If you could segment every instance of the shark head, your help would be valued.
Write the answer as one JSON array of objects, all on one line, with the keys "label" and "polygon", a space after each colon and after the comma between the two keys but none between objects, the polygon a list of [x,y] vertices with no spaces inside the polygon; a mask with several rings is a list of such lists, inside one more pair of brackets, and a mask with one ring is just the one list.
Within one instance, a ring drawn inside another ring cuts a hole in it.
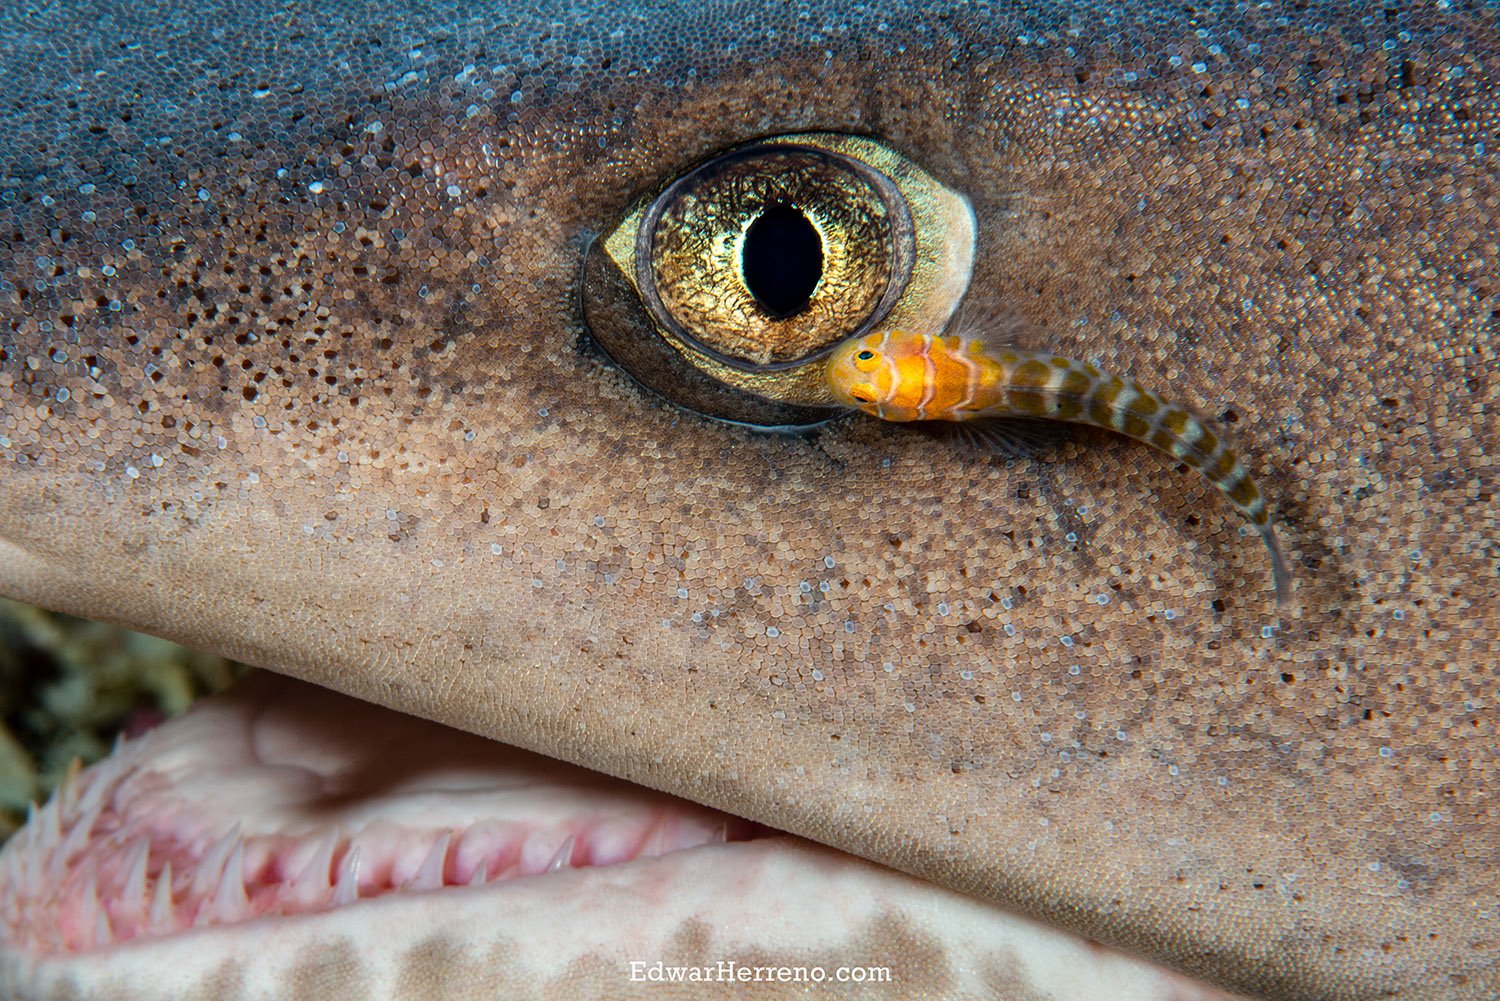
[{"label": "shark head", "polygon": [[[1328,10],[1288,19],[1260,10],[931,6],[638,8],[601,4],[389,10],[380,5],[108,11],[68,2],[0,21],[13,104],[1,120],[0,592],[125,623],[739,815],[1004,905],[1244,991],[1270,997],[1484,997],[1496,988],[1493,688],[1500,629],[1495,576],[1493,259],[1495,23],[1490,12]],[[991,459],[858,419],[790,437],[707,419],[649,393],[589,346],[578,293],[586,248],[638,203],[710,157],[761,137],[809,130],[875,136],[969,201],[977,237],[967,301],[974,315],[1019,314],[1041,348],[1149,382],[1234,428],[1289,554],[1300,607],[1276,629],[1265,560],[1209,491],[1118,442],[1084,439],[1057,461]]]}]

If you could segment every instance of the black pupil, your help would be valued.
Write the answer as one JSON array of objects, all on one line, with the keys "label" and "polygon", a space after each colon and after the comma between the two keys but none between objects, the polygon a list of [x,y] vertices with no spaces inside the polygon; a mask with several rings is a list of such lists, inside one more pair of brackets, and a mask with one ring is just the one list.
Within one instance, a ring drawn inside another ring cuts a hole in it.
[{"label": "black pupil", "polygon": [[871,360],[874,356],[872,352],[867,350],[865,351],[861,351],[857,356],[858,360],[865,361]]},{"label": "black pupil", "polygon": [[808,304],[821,276],[823,259],[821,239],[816,229],[802,213],[794,207],[777,203],[766,208],[747,229],[742,250],[742,267],[747,288],[762,308],[774,319],[785,319],[802,311]]}]

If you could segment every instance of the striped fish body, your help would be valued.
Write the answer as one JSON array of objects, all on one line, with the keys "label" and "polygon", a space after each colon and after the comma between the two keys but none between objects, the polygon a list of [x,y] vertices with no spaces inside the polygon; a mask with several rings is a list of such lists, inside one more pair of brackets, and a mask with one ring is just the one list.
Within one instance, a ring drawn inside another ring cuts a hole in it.
[{"label": "striped fish body", "polygon": [[888,421],[962,421],[999,418],[1047,419],[1103,427],[1151,445],[1203,474],[1261,534],[1270,551],[1278,599],[1284,604],[1289,594],[1290,579],[1264,499],[1239,456],[1205,420],[1134,381],[1099,370],[1096,366],[1050,353],[993,346],[978,338],[883,330],[850,341],[835,349],[827,368],[830,391],[837,401]]}]

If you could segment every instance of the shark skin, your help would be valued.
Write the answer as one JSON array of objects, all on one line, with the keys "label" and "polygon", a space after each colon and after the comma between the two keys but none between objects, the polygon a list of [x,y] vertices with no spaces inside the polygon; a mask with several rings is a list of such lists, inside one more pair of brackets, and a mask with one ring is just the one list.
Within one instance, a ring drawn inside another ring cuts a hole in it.
[{"label": "shark skin", "polygon": [[[1496,13],[1479,5],[1255,7],[844,5],[525,5],[240,4],[162,10],[69,3],[0,14],[8,102],[1,123],[0,594],[143,629],[747,817],[985,899],[1245,993],[1266,998],[1487,998],[1500,993],[1494,695],[1500,652],[1497,348]],[[1296,607],[1277,621],[1265,559],[1210,490],[1122,442],[1087,437],[1055,457],[1003,462],[855,418],[799,439],[711,423],[647,395],[586,346],[576,288],[583,248],[630,206],[708,155],[759,136],[810,129],[883,138],[972,201],[980,229],[969,316],[1019,315],[1042,348],[1141,380],[1233,427],[1289,554]]]},{"label": "shark skin", "polygon": [[[1230,1001],[1228,996],[1155,966],[882,867],[682,801],[281,676],[263,673],[122,748],[72,782],[0,856],[4,926],[90,938],[87,949],[36,949],[0,928],[0,994],[8,998],[213,999],[382,998],[568,998],[782,996],[789,988],[831,997],[1020,997],[1074,1001]],[[12,879],[38,853],[64,852],[68,874],[61,883]],[[130,850],[147,838],[140,900],[125,902]],[[74,891],[87,884],[109,914],[109,941],[92,936],[99,919]],[[180,890],[159,926],[146,926],[163,878]],[[231,831],[239,842],[237,865],[210,847]],[[338,905],[334,900],[348,868],[360,899]],[[108,838],[78,839],[71,834],[86,815]],[[206,896],[187,889],[211,868]],[[54,820],[61,837],[36,839]]]}]

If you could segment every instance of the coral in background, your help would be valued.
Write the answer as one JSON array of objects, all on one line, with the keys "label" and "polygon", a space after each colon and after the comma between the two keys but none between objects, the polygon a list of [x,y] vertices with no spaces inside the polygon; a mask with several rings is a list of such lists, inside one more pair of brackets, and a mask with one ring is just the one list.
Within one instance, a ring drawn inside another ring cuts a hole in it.
[{"label": "coral in background", "polygon": [[242,666],[153,637],[0,599],[0,841],[23,821],[30,801],[43,802],[75,756],[87,764],[107,754],[118,733],[134,734],[184,710],[196,697],[223,689],[245,670]]}]

